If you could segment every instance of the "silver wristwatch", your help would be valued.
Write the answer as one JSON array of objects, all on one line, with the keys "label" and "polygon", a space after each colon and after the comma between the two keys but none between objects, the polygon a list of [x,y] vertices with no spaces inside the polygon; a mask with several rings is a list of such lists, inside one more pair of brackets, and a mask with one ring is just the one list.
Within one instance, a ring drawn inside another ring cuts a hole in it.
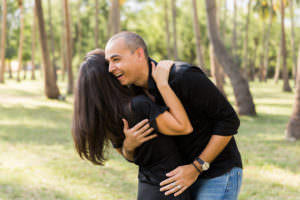
[{"label": "silver wristwatch", "polygon": [[210,165],[208,162],[204,161],[198,157],[197,156],[196,161],[201,165],[202,171],[207,171],[209,169]]}]

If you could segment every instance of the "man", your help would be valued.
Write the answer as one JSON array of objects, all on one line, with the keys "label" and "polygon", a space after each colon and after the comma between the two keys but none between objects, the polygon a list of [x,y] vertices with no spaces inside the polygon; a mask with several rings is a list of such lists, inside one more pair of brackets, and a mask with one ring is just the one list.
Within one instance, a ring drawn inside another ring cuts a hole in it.
[{"label": "man", "polygon": [[[240,122],[233,108],[226,99],[200,69],[183,62],[175,62],[170,72],[169,83],[172,88],[183,104],[195,131],[189,135],[179,136],[175,138],[179,151],[184,159],[184,165],[178,167],[165,175],[169,178],[161,183],[161,191],[165,192],[165,195],[173,195],[178,196],[189,187],[191,188],[193,199],[200,200],[237,199],[241,184],[242,174],[242,163],[240,154],[233,136],[237,131]],[[158,104],[164,105],[164,102],[159,92],[151,75],[151,60],[148,56],[147,48],[143,40],[139,35],[129,32],[122,32],[113,36],[108,42],[105,49],[106,58],[109,62],[109,70],[119,81],[123,85],[132,85],[138,91],[143,91]],[[133,160],[133,156],[134,150],[144,142],[153,138],[155,136],[149,134],[152,130],[145,120],[130,129],[125,119],[124,124],[124,130],[125,138],[122,148],[118,150],[123,156],[129,160]]]}]

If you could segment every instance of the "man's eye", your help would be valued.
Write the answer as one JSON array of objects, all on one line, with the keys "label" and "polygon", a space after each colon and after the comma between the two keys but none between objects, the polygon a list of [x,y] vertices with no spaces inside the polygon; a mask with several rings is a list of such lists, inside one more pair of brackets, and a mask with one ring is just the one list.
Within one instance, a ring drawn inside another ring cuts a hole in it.
[{"label": "man's eye", "polygon": [[121,60],[118,58],[116,58],[112,60],[115,62]]}]

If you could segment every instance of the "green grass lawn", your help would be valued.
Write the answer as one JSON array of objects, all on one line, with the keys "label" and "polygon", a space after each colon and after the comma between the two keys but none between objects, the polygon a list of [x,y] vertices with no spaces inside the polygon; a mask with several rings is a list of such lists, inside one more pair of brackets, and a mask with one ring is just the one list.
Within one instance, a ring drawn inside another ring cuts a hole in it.
[{"label": "green grass lawn", "polygon": [[[43,84],[39,81],[24,81],[17,83],[13,80],[8,80],[5,85],[0,85],[0,200],[97,200],[131,200],[135,199],[137,188],[137,167],[126,161],[110,148],[108,154],[109,159],[103,167],[96,166],[80,159],[74,149],[70,131],[72,111],[72,97],[68,96],[66,102],[46,99],[43,95]],[[251,88],[259,117],[252,118],[248,117],[241,117],[241,125],[237,139],[244,163],[244,179],[240,199],[245,200],[300,200],[300,142],[290,143],[284,140],[284,132],[292,109],[293,93],[282,93],[281,88],[281,82],[275,86],[271,81],[267,83],[251,83]],[[233,98],[231,89],[227,86],[226,90],[232,103]],[[66,88],[65,83],[60,83],[60,88]]]}]

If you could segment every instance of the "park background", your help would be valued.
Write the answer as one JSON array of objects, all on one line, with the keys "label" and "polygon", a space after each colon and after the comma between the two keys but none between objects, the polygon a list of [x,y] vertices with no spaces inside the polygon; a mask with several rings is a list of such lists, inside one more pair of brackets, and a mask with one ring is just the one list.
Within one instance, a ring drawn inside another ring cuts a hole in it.
[{"label": "park background", "polygon": [[244,179],[240,196],[240,200],[265,200],[300,199],[300,127],[300,87],[296,87],[300,80],[297,76],[297,56],[300,65],[300,9],[300,1],[294,0],[128,0],[1,0],[0,9],[1,13],[0,86],[0,200],[93,200],[130,200],[135,199],[137,190],[137,167],[126,161],[109,146],[105,166],[96,166],[79,158],[74,149],[71,133],[71,127],[73,104],[73,92],[80,63],[87,52],[95,48],[105,48],[105,43],[111,35],[123,30],[135,31],[144,38],[149,48],[149,55],[156,60],[167,59],[182,60],[201,67],[229,100],[240,115],[241,125],[236,138],[244,162]]}]

